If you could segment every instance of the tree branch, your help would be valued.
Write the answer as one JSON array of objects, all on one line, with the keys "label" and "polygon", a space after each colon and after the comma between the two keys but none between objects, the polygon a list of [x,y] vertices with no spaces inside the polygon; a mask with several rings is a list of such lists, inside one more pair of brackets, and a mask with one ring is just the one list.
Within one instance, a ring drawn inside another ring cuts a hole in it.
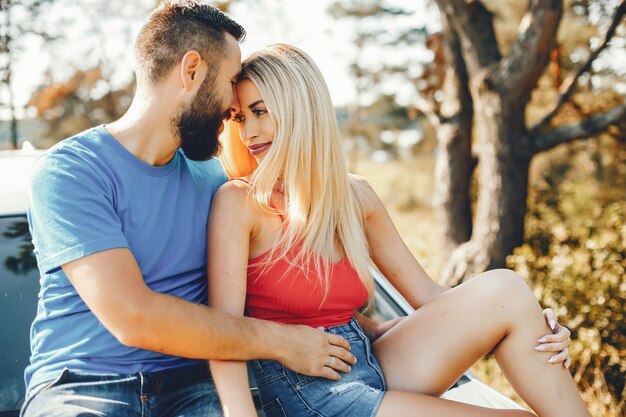
[{"label": "tree branch", "polygon": [[442,118],[439,112],[432,101],[425,98],[418,94],[417,97],[413,103],[417,110],[424,114],[434,128],[439,128],[442,122]]},{"label": "tree branch", "polygon": [[508,55],[502,59],[488,79],[499,91],[506,92],[507,97],[516,102],[528,100],[532,91],[543,71],[549,59],[550,52],[554,44],[562,13],[563,7],[562,0],[531,0],[527,11],[520,22],[518,30],[518,38],[512,46]]},{"label": "tree branch", "polygon": [[589,57],[587,61],[580,67],[576,73],[572,74],[561,84],[559,100],[553,109],[541,120],[530,129],[532,135],[542,130],[549,125],[552,120],[561,108],[570,98],[576,87],[579,77],[590,69],[592,64],[599,55],[606,47],[615,33],[616,29],[626,12],[626,0],[623,0],[617,8],[612,22],[605,36],[603,41]]},{"label": "tree branch", "polygon": [[478,0],[435,0],[442,14],[444,13],[458,36],[461,44],[461,48],[468,72],[475,75],[499,62],[501,57],[493,25],[492,13]]},{"label": "tree branch", "polygon": [[441,15],[442,26],[445,43],[444,44],[444,53],[446,65],[442,89],[446,98],[442,103],[440,110],[440,119],[444,122],[454,119],[460,119],[456,122],[463,125],[460,129],[467,129],[467,135],[471,138],[471,128],[473,108],[473,104],[469,87],[468,73],[461,50],[462,46],[458,35],[454,30],[449,21],[446,15]]},{"label": "tree branch", "polygon": [[442,84],[443,98],[440,108],[441,124],[437,130],[437,154],[435,168],[435,179],[436,185],[433,197],[433,203],[436,208],[438,221],[444,250],[452,252],[456,247],[470,239],[472,231],[472,219],[471,200],[469,192],[477,160],[472,155],[472,125],[473,105],[468,85],[468,76],[461,50],[461,45],[457,34],[449,22],[446,14],[442,13],[443,54],[445,71]]},{"label": "tree branch", "polygon": [[577,139],[580,139],[595,135],[605,130],[610,126],[626,120],[626,105],[621,105],[606,112],[597,114],[587,118],[578,123],[558,127],[541,134],[533,136],[531,141],[533,144],[531,152],[535,154],[548,150],[560,144],[567,143]]}]

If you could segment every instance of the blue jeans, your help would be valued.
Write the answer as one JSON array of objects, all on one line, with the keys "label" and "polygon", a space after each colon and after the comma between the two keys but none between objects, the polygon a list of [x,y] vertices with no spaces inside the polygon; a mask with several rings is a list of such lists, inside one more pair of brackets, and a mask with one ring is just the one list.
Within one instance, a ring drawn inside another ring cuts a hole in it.
[{"label": "blue jeans", "polygon": [[222,410],[212,378],[208,369],[208,364],[201,364],[155,372],[142,372],[135,374],[95,374],[73,371],[66,369],[53,381],[39,385],[29,392],[21,411],[20,417],[56,417],[95,416],[134,417],[215,417],[222,416]]},{"label": "blue jeans", "polygon": [[257,384],[264,413],[268,417],[374,417],[381,403],[386,389],[383,373],[376,359],[372,354],[369,340],[354,318],[347,324],[328,328],[324,331],[342,336],[351,344],[351,351],[357,358],[357,362],[349,373],[343,373],[340,381],[334,381],[323,378],[311,377],[293,372],[274,360],[260,360],[251,361],[251,367]]}]

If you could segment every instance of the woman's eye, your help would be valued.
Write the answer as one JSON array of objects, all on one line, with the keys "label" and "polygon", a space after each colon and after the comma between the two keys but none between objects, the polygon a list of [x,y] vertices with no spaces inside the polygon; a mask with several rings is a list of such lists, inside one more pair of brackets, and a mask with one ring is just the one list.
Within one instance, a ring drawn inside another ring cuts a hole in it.
[{"label": "woman's eye", "polygon": [[231,120],[237,123],[241,123],[245,121],[245,116],[244,118],[243,114],[239,113],[232,116]]},{"label": "woman's eye", "polygon": [[267,112],[267,110],[263,109],[256,109],[252,112],[258,117],[265,115]]}]

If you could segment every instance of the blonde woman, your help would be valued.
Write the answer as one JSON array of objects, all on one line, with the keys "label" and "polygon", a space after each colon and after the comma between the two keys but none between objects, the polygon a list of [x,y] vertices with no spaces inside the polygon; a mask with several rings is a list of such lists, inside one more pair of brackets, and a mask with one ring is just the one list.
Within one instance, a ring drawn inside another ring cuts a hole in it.
[{"label": "blonde woman", "polygon": [[[433,283],[405,246],[381,202],[365,179],[348,174],[334,111],[325,82],[311,58],[293,46],[274,45],[245,59],[237,89],[241,110],[223,133],[223,163],[233,179],[219,190],[213,204],[209,228],[209,303],[234,315],[245,315],[289,324],[308,325],[345,337],[358,361],[349,364],[331,352],[327,357],[328,379],[314,378],[292,372],[276,361],[252,361],[251,365],[266,416],[392,416],[532,416],[529,412],[517,410],[492,410],[438,398],[479,358],[493,349],[500,365],[513,386],[539,416],[589,416],[567,369],[549,363],[550,351],[560,352],[552,361],[562,363],[567,357],[568,330],[553,335],[545,322],[541,308],[521,277],[509,270],[494,270],[480,275],[452,290]],[[417,311],[400,321],[375,325],[364,320],[370,339],[352,313],[372,298],[373,285],[368,266],[373,262]],[[256,416],[256,412],[248,389],[246,363],[211,361],[211,368],[226,416]]]}]

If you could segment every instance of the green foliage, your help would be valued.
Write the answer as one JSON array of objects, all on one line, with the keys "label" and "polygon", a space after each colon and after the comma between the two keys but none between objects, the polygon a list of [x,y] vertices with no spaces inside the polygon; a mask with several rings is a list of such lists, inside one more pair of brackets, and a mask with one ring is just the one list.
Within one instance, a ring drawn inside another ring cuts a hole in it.
[{"label": "green foliage", "polygon": [[594,415],[621,415],[625,408],[626,344],[625,300],[626,294],[626,146],[614,143],[600,152],[598,142],[581,145],[579,150],[558,149],[532,168],[541,172],[530,188],[525,243],[508,258],[509,266],[527,278],[543,306],[553,307],[572,331],[572,342],[570,348],[576,379],[588,402],[593,402],[596,408]]}]

